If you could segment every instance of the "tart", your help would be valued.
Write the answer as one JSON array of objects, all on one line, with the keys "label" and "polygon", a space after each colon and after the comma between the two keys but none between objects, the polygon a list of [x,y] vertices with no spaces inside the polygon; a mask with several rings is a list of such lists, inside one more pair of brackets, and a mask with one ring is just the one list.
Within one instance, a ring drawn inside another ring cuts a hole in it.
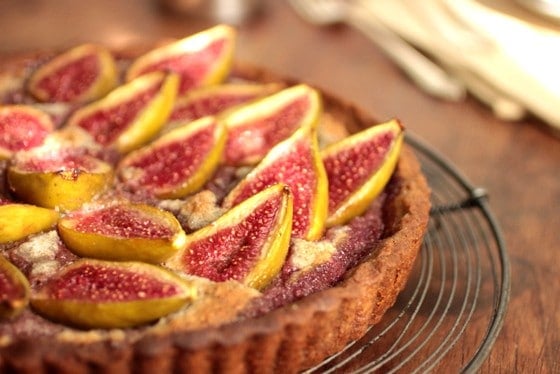
[{"label": "tart", "polygon": [[[101,46],[85,45],[63,52],[44,52],[6,59],[0,66],[0,128],[3,140],[0,144],[0,223],[0,370],[14,372],[212,372],[297,372],[313,366],[361,336],[390,309],[405,284],[422,242],[429,216],[429,190],[415,156],[403,141],[403,125],[396,119],[379,124],[363,112],[327,92],[233,60],[236,30],[220,25],[152,50],[108,51]],[[17,129],[26,125],[34,141],[26,141]]]}]

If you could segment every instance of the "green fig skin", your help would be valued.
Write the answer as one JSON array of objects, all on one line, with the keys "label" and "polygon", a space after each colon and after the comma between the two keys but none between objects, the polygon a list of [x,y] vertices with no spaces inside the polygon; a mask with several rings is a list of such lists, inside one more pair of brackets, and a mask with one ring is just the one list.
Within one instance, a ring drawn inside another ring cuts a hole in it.
[{"label": "green fig skin", "polygon": [[113,214],[123,216],[127,211],[133,215],[137,214],[139,218],[149,219],[156,225],[160,225],[172,234],[161,237],[120,237],[116,235],[103,234],[96,230],[85,231],[78,229],[79,223],[71,215],[61,218],[58,222],[58,231],[61,238],[67,247],[78,256],[113,261],[138,261],[156,264],[163,262],[177,251],[183,248],[186,240],[186,236],[179,222],[171,213],[143,204],[125,204],[119,206],[120,213],[116,210]]},{"label": "green fig skin", "polygon": [[[86,329],[98,328],[103,329],[135,327],[149,323],[179,310],[196,297],[196,288],[179,276],[159,266],[137,262],[116,262],[82,259],[68,266],[41,289],[31,296],[30,302],[33,309],[39,314],[48,319],[68,325]],[[120,275],[126,277],[131,274],[138,276],[131,286],[138,287],[138,290],[130,290],[120,295],[118,290],[113,289],[116,284],[121,282]],[[151,282],[159,284],[164,295],[155,296],[142,289],[142,285]],[[84,283],[83,295],[72,295],[72,289],[62,289],[65,285]],[[111,300],[98,299],[100,294],[110,295]],[[99,279],[87,279],[89,275],[93,277],[97,274],[105,274]],[[95,272],[102,269],[101,273]],[[110,279],[116,274],[116,278]],[[104,277],[109,273],[109,277]]]},{"label": "green fig skin", "polygon": [[11,264],[7,259],[0,255],[0,320],[13,318],[20,314],[27,306],[29,301],[29,291],[30,287],[27,278],[20,272],[18,268]]}]

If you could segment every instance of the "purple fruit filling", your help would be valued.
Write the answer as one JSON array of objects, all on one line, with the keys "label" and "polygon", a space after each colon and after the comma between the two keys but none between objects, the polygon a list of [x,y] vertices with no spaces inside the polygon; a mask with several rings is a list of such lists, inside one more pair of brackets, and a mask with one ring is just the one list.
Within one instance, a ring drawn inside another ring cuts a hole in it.
[{"label": "purple fruit filling", "polygon": [[181,288],[171,283],[164,282],[134,268],[127,268],[115,266],[108,267],[97,265],[85,264],[71,269],[50,281],[47,285],[50,297],[62,300],[84,300],[94,302],[100,301],[107,302],[121,302],[170,297],[181,293]]},{"label": "purple fruit filling", "polygon": [[81,119],[78,124],[82,128],[92,135],[95,141],[101,145],[109,145],[115,141],[134,121],[160,90],[162,83],[158,83],[146,88],[141,92],[136,93],[133,98],[119,102],[118,105],[95,111],[91,114]]},{"label": "purple fruit filling", "polygon": [[368,141],[360,142],[339,152],[334,156],[323,159],[329,183],[329,211],[332,212],[353,192],[369,179],[382,164],[389,149],[394,139],[394,134],[388,132],[372,141]]},{"label": "purple fruit filling", "polygon": [[30,114],[22,112],[14,112],[6,115],[0,115],[0,147],[11,151],[26,150],[41,145],[46,137],[49,133],[49,129],[37,121],[36,117]]},{"label": "purple fruit filling", "polygon": [[192,54],[183,54],[165,59],[149,66],[142,70],[140,74],[144,74],[155,71],[169,71],[178,73],[181,77],[179,93],[184,93],[190,89],[200,85],[206,74],[211,70],[226,46],[226,40],[220,39],[209,44],[202,50],[193,52]]},{"label": "purple fruit filling", "polygon": [[289,103],[283,108],[267,117],[261,118],[243,125],[234,127],[229,130],[225,154],[226,162],[232,165],[241,163],[245,160],[252,158],[262,158],[274,145],[287,138],[299,127],[300,122],[308,109],[310,105],[309,98],[303,97]]},{"label": "purple fruit filling", "polygon": [[281,200],[281,196],[268,200],[258,207],[242,221],[233,226],[221,230],[209,238],[191,244],[184,258],[185,263],[188,273],[204,277],[216,281],[223,281],[231,279],[241,280],[246,276],[261,254],[261,249],[277,223],[277,219]]},{"label": "purple fruit filling", "polygon": [[[337,249],[330,260],[310,270],[293,269],[289,256],[280,274],[264,292],[263,297],[255,299],[252,306],[247,312],[248,316],[253,316],[262,314],[279,307],[295,301],[303,297],[331,286],[335,284],[341,279],[348,269],[356,265],[366,255],[373,252],[376,245],[384,233],[384,224],[382,218],[382,210],[386,195],[381,195],[372,205],[364,215],[354,219],[348,226],[348,238],[337,245]],[[332,229],[325,234],[325,239],[330,240],[336,229]]]},{"label": "purple fruit filling", "polygon": [[37,85],[40,89],[47,92],[50,100],[54,102],[58,101],[65,102],[71,101],[89,89],[99,75],[100,66],[99,61],[96,55],[92,54],[80,58],[60,68],[39,81]]},{"label": "purple fruit filling", "polygon": [[206,156],[212,149],[215,141],[214,137],[215,125],[204,127],[195,133],[184,139],[178,139],[162,146],[151,150],[140,156],[127,166],[137,168],[143,171],[138,174],[139,178],[136,180],[133,178],[126,181],[130,184],[138,184],[141,188],[146,189],[178,186],[182,184],[196,172],[200,164],[205,160]]},{"label": "purple fruit filling", "polygon": [[278,159],[273,165],[269,165],[254,179],[249,181],[239,193],[233,203],[235,205],[243,201],[269,186],[278,183],[284,183],[288,185],[293,195],[294,214],[293,218],[292,237],[304,237],[311,223],[310,221],[312,206],[310,205],[316,192],[316,170],[313,157],[309,148],[310,144],[307,142],[298,142],[289,153],[287,153]]},{"label": "purple fruit filling", "polygon": [[116,205],[91,212],[77,214],[73,217],[76,221],[75,229],[79,231],[123,238],[145,238],[152,239],[172,237],[175,233],[172,229],[162,223],[160,217],[150,217],[148,213],[135,209]]}]

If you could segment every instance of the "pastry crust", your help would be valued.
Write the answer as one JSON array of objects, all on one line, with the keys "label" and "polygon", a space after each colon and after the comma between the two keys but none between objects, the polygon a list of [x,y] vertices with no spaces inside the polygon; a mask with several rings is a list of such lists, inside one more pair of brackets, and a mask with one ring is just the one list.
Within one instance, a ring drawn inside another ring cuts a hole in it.
[{"label": "pastry crust", "polygon": [[[108,332],[111,338],[76,340],[63,333],[58,339],[47,338],[19,339],[0,343],[0,370],[27,373],[55,372],[70,373],[85,373],[93,370],[109,373],[136,372],[140,373],[215,372],[239,373],[246,372],[267,372],[292,373],[314,366],[330,355],[340,350],[349,342],[363,336],[369,327],[378,322],[395,301],[406,282],[425,234],[429,216],[429,189],[412,150],[405,145],[391,183],[391,189],[383,208],[385,227],[383,237],[367,257],[345,275],[344,279],[335,286],[315,293],[258,317],[242,319],[227,324],[195,330],[184,330],[180,323],[164,324],[149,329],[137,340],[126,339],[120,331]],[[377,123],[364,112],[332,95],[322,91],[325,112],[338,121],[343,121],[350,132]],[[281,82],[289,85],[296,82],[248,65],[238,64],[232,73],[235,77],[261,82]],[[0,83],[6,75],[25,76],[23,72],[39,58],[35,55],[19,59],[11,65],[5,61],[0,64]],[[253,296],[246,295],[248,301]]]}]

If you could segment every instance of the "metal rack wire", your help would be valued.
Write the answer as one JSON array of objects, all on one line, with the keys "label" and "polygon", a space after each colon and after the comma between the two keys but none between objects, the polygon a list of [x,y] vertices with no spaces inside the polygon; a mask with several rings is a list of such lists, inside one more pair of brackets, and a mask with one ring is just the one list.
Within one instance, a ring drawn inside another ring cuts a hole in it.
[{"label": "metal rack wire", "polygon": [[499,227],[488,206],[486,190],[472,186],[449,162],[413,135],[407,134],[407,141],[415,150],[432,191],[432,207],[430,224],[417,262],[405,289],[380,323],[372,327],[363,338],[350,344],[343,350],[308,372],[314,373],[338,372],[368,373],[373,372],[394,373],[398,372],[415,373],[437,370],[438,366],[445,362],[445,368],[457,372],[474,372],[480,367],[486,358],[501,328],[509,298],[510,285],[509,264],[504,242]]}]

